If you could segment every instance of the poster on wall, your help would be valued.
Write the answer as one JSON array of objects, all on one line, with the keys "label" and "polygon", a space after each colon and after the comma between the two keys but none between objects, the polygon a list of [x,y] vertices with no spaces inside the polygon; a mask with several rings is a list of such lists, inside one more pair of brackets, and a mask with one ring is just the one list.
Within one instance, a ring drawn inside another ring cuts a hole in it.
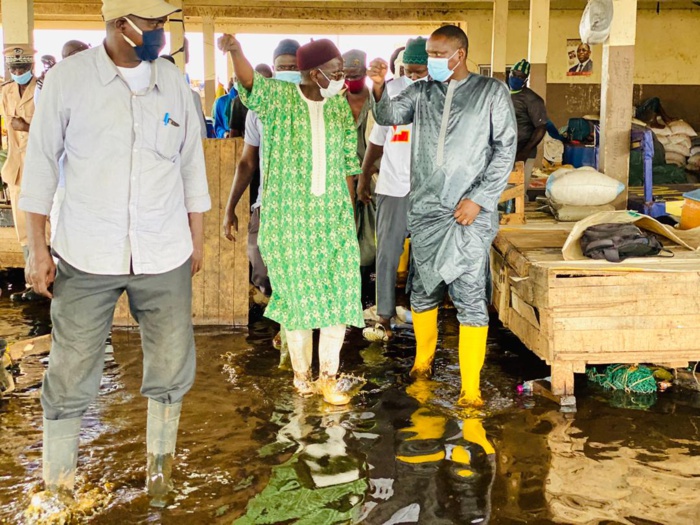
[{"label": "poster on wall", "polygon": [[591,49],[589,44],[584,43],[579,39],[567,39],[567,47],[569,70],[568,68],[567,76],[591,76],[593,69],[593,63],[591,59]]}]

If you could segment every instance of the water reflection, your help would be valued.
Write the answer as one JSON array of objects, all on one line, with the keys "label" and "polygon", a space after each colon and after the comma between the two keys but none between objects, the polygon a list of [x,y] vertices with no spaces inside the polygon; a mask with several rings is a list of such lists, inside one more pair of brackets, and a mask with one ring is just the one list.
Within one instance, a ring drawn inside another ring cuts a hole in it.
[{"label": "water reflection", "polygon": [[[162,523],[174,524],[365,523],[372,525],[478,523],[695,524],[700,513],[700,396],[678,391],[660,394],[655,406],[646,411],[610,407],[610,394],[579,387],[579,413],[566,416],[546,400],[515,396],[517,381],[543,376],[540,362],[520,348],[510,335],[494,332],[483,376],[488,404],[485,414],[458,412],[452,404],[458,393],[457,326],[452,315],[445,316],[434,381],[408,383],[414,341],[405,333],[389,346],[367,345],[355,333],[342,352],[343,367],[368,378],[364,393],[346,410],[332,410],[318,399],[301,399],[294,394],[288,371],[278,369],[279,353],[270,345],[277,327],[262,321],[247,331],[198,331],[198,377],[183,409],[175,469],[176,503],[160,512],[149,508],[143,489],[145,478],[145,401],[139,394],[141,352],[136,332],[115,332],[115,362],[106,372],[98,401],[87,415],[81,435],[80,486],[109,496],[107,504],[84,522],[101,524]],[[20,393],[0,403],[0,523],[17,523],[40,474],[41,411],[36,388],[44,366],[39,357],[23,361]],[[26,334],[32,326],[11,321],[14,331]],[[11,313],[22,320],[23,309]]]},{"label": "water reflection", "polygon": [[697,524],[700,520],[700,447],[698,428],[698,411],[677,406],[680,412],[670,428],[662,424],[664,418],[657,413],[639,413],[622,410],[599,413],[597,417],[590,417],[601,408],[596,402],[585,405],[583,413],[572,418],[555,411],[547,413],[545,417],[552,423],[552,429],[547,436],[547,445],[552,453],[545,488],[545,497],[553,519],[572,524],[602,523],[618,520],[623,523],[644,524],[658,523]]},{"label": "water reflection", "polygon": [[245,515],[233,522],[238,525],[279,523],[317,524],[346,523],[356,521],[367,488],[364,459],[358,448],[353,446],[351,433],[346,427],[347,415],[335,410],[330,412],[316,400],[294,397],[292,414],[276,414],[275,419],[286,423],[280,428],[275,442],[261,450],[262,457],[273,453],[281,460],[284,454],[291,453],[290,457],[274,467],[267,486],[248,502]]},{"label": "water reflection", "polygon": [[485,432],[482,420],[476,417],[456,418],[446,413],[437,406],[429,404],[439,386],[435,381],[423,380],[410,385],[406,390],[386,390],[376,404],[365,413],[366,422],[375,421],[373,443],[368,452],[370,484],[373,490],[369,493],[363,510],[362,521],[369,524],[431,523],[488,523],[490,516],[490,494],[495,472],[495,451]]}]

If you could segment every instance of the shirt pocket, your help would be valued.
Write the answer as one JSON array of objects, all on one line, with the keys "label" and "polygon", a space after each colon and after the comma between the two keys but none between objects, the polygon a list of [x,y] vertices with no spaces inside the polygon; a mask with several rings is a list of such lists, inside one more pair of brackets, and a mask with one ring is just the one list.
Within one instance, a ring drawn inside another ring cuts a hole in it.
[{"label": "shirt pocket", "polygon": [[179,155],[184,138],[184,131],[183,127],[184,123],[180,117],[169,115],[167,120],[158,125],[156,139],[155,150],[158,156],[164,159],[174,163]]}]

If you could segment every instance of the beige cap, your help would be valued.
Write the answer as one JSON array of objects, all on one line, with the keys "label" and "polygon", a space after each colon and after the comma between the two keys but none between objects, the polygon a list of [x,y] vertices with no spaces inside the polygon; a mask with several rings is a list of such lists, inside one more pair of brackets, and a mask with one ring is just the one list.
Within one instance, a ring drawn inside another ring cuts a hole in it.
[{"label": "beige cap", "polygon": [[123,16],[132,15],[146,19],[158,19],[182,10],[162,0],[103,0],[102,14],[105,21],[114,20]]},{"label": "beige cap", "polygon": [[3,52],[6,64],[10,67],[15,65],[32,64],[34,61],[34,57],[35,51],[31,49],[31,47],[23,45],[16,45],[5,48]]}]

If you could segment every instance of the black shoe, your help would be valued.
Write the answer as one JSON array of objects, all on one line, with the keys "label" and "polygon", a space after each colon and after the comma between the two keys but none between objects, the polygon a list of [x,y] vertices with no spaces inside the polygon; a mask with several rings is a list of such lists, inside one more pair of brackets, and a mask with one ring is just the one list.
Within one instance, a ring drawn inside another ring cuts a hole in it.
[{"label": "black shoe", "polygon": [[13,302],[23,302],[24,300],[24,295],[29,292],[32,291],[31,287],[28,287],[23,290],[19,292],[12,293],[10,296],[10,300]]},{"label": "black shoe", "polygon": [[28,288],[22,295],[22,302],[35,302],[44,301],[48,299],[48,298],[35,292],[32,288]]}]

